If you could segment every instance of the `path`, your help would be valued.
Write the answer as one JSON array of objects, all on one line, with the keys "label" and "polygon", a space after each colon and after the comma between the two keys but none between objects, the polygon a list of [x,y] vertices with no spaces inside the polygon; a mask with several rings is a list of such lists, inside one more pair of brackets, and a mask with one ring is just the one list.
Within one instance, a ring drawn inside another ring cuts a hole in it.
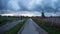
[{"label": "path", "polygon": [[19,34],[49,34],[47,32],[40,27],[30,18],[31,19],[28,19],[26,23],[24,25],[20,30],[18,33]]}]

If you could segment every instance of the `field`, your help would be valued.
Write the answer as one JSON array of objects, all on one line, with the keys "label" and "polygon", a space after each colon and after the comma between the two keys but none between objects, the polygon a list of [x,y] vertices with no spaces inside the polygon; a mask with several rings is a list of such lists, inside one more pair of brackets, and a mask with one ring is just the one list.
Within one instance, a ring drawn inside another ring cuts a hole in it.
[{"label": "field", "polygon": [[[28,18],[30,18],[38,25],[43,29],[50,34],[59,34],[60,32],[60,18],[52,17],[48,17],[44,18],[40,17],[0,17],[0,26],[2,26],[8,23],[10,23],[14,21],[14,22],[17,21],[16,23],[18,23],[18,24],[15,25],[15,26],[4,32],[4,34],[17,34],[17,33],[21,28],[24,24]],[[20,23],[19,24],[18,21],[19,20],[24,20]]]},{"label": "field", "polygon": [[60,20],[59,22],[60,18],[49,18],[51,17],[44,18],[36,17],[31,18],[41,27],[49,33],[52,34],[59,34],[60,32]]},{"label": "field", "polygon": [[4,25],[5,24],[13,21],[20,20],[22,18],[12,17],[5,17],[1,16],[0,19],[0,26]]}]

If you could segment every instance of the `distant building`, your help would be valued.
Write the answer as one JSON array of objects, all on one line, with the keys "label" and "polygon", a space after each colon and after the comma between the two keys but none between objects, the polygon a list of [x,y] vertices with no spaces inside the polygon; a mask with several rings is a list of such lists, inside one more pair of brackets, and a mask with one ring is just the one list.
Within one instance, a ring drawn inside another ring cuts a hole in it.
[{"label": "distant building", "polygon": [[41,14],[42,18],[45,18],[44,12],[41,13],[42,15]]}]

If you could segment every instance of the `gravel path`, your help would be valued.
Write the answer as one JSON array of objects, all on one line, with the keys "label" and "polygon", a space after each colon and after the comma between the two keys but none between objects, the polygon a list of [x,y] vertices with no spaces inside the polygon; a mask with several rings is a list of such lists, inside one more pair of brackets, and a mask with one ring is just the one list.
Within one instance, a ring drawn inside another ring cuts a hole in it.
[{"label": "gravel path", "polygon": [[39,27],[31,18],[27,20],[23,27],[22,27],[18,33],[19,34],[49,34],[47,32],[40,27]]}]

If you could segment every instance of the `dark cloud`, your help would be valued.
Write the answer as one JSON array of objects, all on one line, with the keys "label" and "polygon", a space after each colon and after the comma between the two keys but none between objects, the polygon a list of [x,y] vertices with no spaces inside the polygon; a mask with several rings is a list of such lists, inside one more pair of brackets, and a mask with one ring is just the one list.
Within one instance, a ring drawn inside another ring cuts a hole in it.
[{"label": "dark cloud", "polygon": [[[48,12],[60,12],[60,0],[0,0],[0,14],[8,13],[14,11],[12,12],[16,12],[27,11],[32,12],[36,11],[41,12],[41,11]],[[11,1],[11,3],[8,2]],[[10,12],[7,11],[8,9],[9,11]],[[14,3],[15,3],[15,4],[14,5]]]}]

